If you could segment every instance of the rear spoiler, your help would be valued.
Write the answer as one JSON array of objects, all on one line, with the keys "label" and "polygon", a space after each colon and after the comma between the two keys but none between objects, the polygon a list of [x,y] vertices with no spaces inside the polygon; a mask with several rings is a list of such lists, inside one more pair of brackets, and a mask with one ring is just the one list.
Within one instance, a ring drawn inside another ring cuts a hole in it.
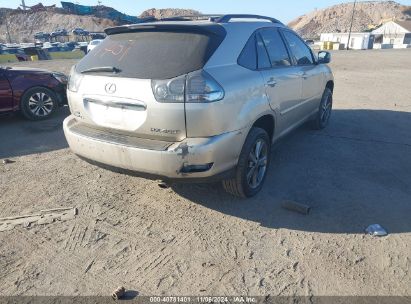
[{"label": "rear spoiler", "polygon": [[[183,21],[208,20],[212,24],[203,25],[198,27],[212,27],[213,23],[215,25],[223,23],[227,23],[232,20],[239,19],[251,19],[264,20],[268,22],[285,25],[278,20],[274,18],[259,15],[243,14],[238,14],[220,15],[216,14],[212,15],[201,15],[179,16],[158,19],[153,16],[141,19],[139,23],[135,24],[115,27],[109,28],[105,30],[106,35],[110,35],[120,33],[136,31],[144,29],[145,30],[149,29],[146,26],[156,27],[161,25],[169,27],[174,26],[183,26],[184,22],[178,25],[162,24],[160,22],[175,21]],[[195,25],[189,24],[185,27],[181,27],[181,29],[187,29],[187,26],[194,27]]]},{"label": "rear spoiler", "polygon": [[119,26],[105,29],[105,33],[108,35],[111,35],[123,33],[127,33],[145,31],[155,31],[192,32],[203,33],[208,34],[212,34],[225,37],[226,33],[225,28],[217,24],[207,24],[201,25],[185,24],[183,23],[181,24],[150,23],[144,24],[139,24]]}]

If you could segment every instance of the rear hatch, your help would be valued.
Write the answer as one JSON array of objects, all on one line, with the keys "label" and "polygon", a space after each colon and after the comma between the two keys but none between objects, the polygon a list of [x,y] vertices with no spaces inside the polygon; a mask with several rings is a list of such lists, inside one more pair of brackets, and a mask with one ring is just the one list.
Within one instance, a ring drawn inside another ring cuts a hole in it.
[{"label": "rear hatch", "polygon": [[224,38],[218,31],[213,30],[217,25],[202,26],[161,24],[163,25],[148,25],[133,27],[123,27],[111,29],[107,38],[77,64],[74,72],[81,77],[81,83],[76,94],[76,99],[80,99],[80,107],[86,122],[113,132],[126,132],[142,138],[157,139],[168,141],[182,141],[186,136],[184,85],[180,87],[174,85],[175,90],[183,90],[181,98],[167,98],[159,99],[153,92],[153,83],[164,82],[177,78],[182,79],[190,72],[201,70]]}]

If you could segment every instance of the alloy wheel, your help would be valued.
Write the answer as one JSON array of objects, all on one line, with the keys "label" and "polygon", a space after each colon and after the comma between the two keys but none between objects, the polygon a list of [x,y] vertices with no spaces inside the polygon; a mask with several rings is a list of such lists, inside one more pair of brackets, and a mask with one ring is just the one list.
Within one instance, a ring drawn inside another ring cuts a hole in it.
[{"label": "alloy wheel", "polygon": [[30,110],[35,116],[42,117],[48,116],[52,111],[54,106],[53,101],[51,97],[45,93],[41,92],[40,92],[33,94],[29,99],[29,103],[28,105]]},{"label": "alloy wheel", "polygon": [[321,118],[321,123],[326,124],[329,119],[331,114],[332,108],[332,97],[330,96],[329,95],[327,99],[324,103],[321,108],[321,113],[320,120]]},{"label": "alloy wheel", "polygon": [[264,179],[266,173],[268,161],[268,147],[266,142],[262,139],[258,139],[254,145],[249,155],[248,162],[248,168],[246,177],[248,185],[253,189],[258,188]]}]

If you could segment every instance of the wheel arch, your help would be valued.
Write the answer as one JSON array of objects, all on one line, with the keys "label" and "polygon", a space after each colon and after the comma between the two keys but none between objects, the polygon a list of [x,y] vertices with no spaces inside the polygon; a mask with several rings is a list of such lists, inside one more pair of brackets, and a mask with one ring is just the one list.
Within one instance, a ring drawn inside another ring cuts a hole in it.
[{"label": "wheel arch", "polygon": [[329,80],[326,85],[326,88],[330,89],[332,93],[334,90],[334,82],[333,80]]},{"label": "wheel arch", "polygon": [[273,140],[275,132],[275,119],[274,115],[270,114],[265,114],[257,119],[252,126],[253,127],[257,127],[262,129],[266,131],[268,134],[271,141]]}]

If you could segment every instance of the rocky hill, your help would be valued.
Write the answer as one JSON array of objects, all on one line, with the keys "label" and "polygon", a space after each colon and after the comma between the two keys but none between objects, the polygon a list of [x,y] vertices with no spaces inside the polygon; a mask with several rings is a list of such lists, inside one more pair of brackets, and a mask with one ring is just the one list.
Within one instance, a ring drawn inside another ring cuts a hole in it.
[{"label": "rocky hill", "polygon": [[[91,31],[103,31],[104,28],[121,24],[121,21],[104,18],[100,15],[82,16],[65,12],[60,8],[51,8],[41,11],[28,11],[4,9],[0,9],[0,42],[4,42],[7,40],[6,21],[7,19],[12,42],[18,42],[33,41],[33,35],[37,32],[51,32],[59,28],[66,28],[68,31],[78,27]],[[353,3],[343,3],[345,4],[336,5],[325,9],[317,10],[302,16],[290,22],[289,26],[291,27],[307,38],[315,38],[324,32],[347,32],[350,25]],[[405,6],[393,1],[366,1],[362,2],[358,2],[353,27],[353,31],[363,31],[379,25],[384,22],[394,18],[400,20],[407,19],[411,19],[411,6]],[[153,8],[143,12],[139,17],[144,18],[151,16],[158,18],[163,18],[182,15],[196,15],[201,13],[197,11],[188,9],[157,9]],[[102,6],[99,6],[97,12],[103,12],[107,9],[114,9]]]},{"label": "rocky hill", "polygon": [[83,16],[57,13],[52,11],[29,12],[17,11],[13,11],[3,15],[0,19],[0,42],[7,42],[6,20],[7,22],[12,42],[32,42],[34,34],[37,32],[50,32],[54,31],[58,28],[64,28],[68,30],[71,30],[75,28],[83,28],[95,32],[99,32],[108,27],[115,26],[117,22],[107,19],[90,16]]},{"label": "rocky hill", "polygon": [[[325,32],[349,32],[353,6],[353,3],[346,3],[337,5],[324,9],[314,11],[298,18],[289,23],[289,26],[307,38],[314,38]],[[365,31],[376,27],[383,23],[392,19],[402,20],[411,18],[411,6],[405,6],[393,1],[367,1],[363,2],[357,2],[355,17],[353,25],[353,31]]]},{"label": "rocky hill", "polygon": [[153,16],[159,19],[164,18],[176,16],[188,16],[201,14],[198,11],[189,9],[157,9],[153,8],[143,12],[140,16],[141,18],[145,18],[151,16]]},{"label": "rocky hill", "polygon": [[[35,32],[52,32],[59,28],[64,28],[70,31],[75,28],[82,28],[92,32],[99,32],[104,30],[105,28],[117,25],[122,25],[121,21],[103,18],[99,15],[82,16],[65,12],[60,8],[49,8],[39,11],[27,11],[7,9],[0,8],[0,42],[7,42],[6,20],[9,28],[10,36],[12,42],[32,42]],[[145,11],[139,16],[142,18],[152,16],[159,18],[163,18],[182,15],[193,15],[200,14],[198,11],[186,9],[157,9],[153,8]],[[105,7],[100,6],[98,12],[103,12]]]}]

